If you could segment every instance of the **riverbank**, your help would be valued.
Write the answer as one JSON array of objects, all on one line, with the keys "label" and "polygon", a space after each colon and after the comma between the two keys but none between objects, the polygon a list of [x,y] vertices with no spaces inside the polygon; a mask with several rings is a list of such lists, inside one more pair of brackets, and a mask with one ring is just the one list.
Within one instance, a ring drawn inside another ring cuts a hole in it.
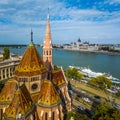
[{"label": "riverbank", "polygon": [[82,50],[78,49],[80,50],[76,49],[64,49],[63,47],[63,50],[70,51],[80,52],[83,53],[81,52],[85,53],[89,53],[102,54],[110,55],[114,55],[117,56],[115,55],[120,56],[120,52],[115,52],[103,51],[97,50],[99,51],[92,51],[86,50]]}]

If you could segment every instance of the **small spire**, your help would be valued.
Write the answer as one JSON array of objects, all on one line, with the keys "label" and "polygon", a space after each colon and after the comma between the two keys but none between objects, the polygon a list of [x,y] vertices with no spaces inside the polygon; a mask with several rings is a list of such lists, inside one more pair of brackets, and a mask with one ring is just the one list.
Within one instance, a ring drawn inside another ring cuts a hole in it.
[{"label": "small spire", "polygon": [[31,28],[31,41],[33,44],[33,33]]},{"label": "small spire", "polygon": [[49,7],[48,8],[47,20],[51,19],[50,18]]},{"label": "small spire", "polygon": [[31,28],[31,38],[30,45],[33,45],[33,32]]}]

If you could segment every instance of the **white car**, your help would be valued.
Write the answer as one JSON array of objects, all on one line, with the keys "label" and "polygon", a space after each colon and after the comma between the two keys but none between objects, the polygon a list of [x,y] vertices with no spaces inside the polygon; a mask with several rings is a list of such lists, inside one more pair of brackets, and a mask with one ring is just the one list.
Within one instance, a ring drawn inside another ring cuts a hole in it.
[{"label": "white car", "polygon": [[89,98],[85,97],[82,98],[82,99],[87,102],[91,102]]}]

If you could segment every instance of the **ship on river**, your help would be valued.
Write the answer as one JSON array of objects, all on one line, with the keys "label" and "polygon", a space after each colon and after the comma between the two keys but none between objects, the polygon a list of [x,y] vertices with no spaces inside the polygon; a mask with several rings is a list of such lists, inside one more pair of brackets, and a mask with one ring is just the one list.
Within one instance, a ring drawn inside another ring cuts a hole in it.
[{"label": "ship on river", "polygon": [[111,82],[115,84],[120,84],[120,80],[119,79],[114,77],[111,75],[106,73],[96,72],[92,71],[89,67],[81,67],[73,66],[69,66],[69,68],[77,68],[79,72],[83,74],[83,75],[88,77],[91,78],[96,78],[96,77],[104,75],[105,76],[109,79],[113,81]]}]

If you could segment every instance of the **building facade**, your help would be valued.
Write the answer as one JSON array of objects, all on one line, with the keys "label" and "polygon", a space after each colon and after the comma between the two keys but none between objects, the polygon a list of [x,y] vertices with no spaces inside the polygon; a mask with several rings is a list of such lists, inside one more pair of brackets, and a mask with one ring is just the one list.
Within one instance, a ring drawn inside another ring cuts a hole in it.
[{"label": "building facade", "polygon": [[0,62],[0,82],[4,82],[10,78],[14,77],[13,76],[13,72],[18,64],[19,64],[20,60],[19,58],[15,59],[11,60],[13,59],[11,59]]}]

